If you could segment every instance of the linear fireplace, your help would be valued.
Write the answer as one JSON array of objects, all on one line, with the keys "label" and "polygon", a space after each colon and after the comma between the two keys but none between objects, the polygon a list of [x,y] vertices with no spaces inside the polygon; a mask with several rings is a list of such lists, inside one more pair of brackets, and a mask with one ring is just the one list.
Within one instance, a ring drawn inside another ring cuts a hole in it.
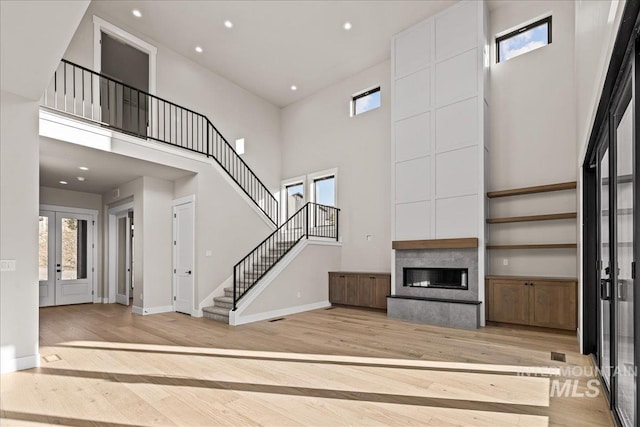
[{"label": "linear fireplace", "polygon": [[423,268],[405,267],[403,270],[403,285],[410,287],[432,288],[451,289],[457,289],[464,290],[468,289],[468,268]]}]

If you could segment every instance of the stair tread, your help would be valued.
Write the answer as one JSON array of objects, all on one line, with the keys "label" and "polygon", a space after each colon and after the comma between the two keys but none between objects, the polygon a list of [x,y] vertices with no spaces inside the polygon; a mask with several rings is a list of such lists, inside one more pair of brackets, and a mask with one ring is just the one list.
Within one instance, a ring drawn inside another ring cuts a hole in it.
[{"label": "stair tread", "polygon": [[233,297],[221,296],[219,297],[214,297],[213,301],[218,301],[228,303],[233,303]]},{"label": "stair tread", "polygon": [[215,314],[228,317],[230,309],[217,306],[208,306],[210,307],[205,307],[202,309],[204,313],[205,312]]}]

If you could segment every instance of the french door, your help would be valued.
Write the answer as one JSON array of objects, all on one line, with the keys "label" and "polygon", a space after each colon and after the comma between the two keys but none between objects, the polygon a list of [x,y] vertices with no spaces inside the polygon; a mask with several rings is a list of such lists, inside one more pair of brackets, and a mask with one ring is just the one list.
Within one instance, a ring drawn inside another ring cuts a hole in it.
[{"label": "french door", "polygon": [[93,301],[93,216],[88,214],[44,210],[40,212],[39,225],[39,301],[41,307],[45,306],[87,303]]}]

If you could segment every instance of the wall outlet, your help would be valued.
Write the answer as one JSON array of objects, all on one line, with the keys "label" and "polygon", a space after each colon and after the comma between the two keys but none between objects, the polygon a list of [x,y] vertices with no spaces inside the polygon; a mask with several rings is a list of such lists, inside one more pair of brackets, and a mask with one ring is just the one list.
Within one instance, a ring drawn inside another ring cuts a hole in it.
[{"label": "wall outlet", "polygon": [[211,257],[212,255],[212,251],[210,250],[206,250],[205,252],[205,256],[207,257]]},{"label": "wall outlet", "polygon": [[300,298],[301,297],[301,293],[299,292],[297,292],[297,297]]},{"label": "wall outlet", "polygon": [[509,263],[508,259],[504,258],[506,259],[503,259],[503,264],[504,266],[508,266],[509,264]]}]

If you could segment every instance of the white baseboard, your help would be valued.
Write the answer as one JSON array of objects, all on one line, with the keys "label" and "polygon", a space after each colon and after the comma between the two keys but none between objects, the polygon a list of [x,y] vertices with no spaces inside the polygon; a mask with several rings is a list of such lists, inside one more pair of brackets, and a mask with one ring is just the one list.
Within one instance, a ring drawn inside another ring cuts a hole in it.
[{"label": "white baseboard", "polygon": [[169,312],[173,312],[174,310],[173,306],[171,305],[166,305],[168,306],[151,307],[142,309],[142,314],[145,315],[157,314]]},{"label": "white baseboard", "polygon": [[138,315],[144,315],[142,307],[134,306],[132,306],[132,313]]},{"label": "white baseboard", "polygon": [[40,356],[38,353],[33,355],[16,358],[13,358],[0,360],[0,373],[6,373],[39,367],[40,365]]},{"label": "white baseboard", "polygon": [[236,316],[236,312],[230,311],[229,324],[235,326],[284,316],[308,311],[330,307],[331,303],[328,301],[322,301],[320,302],[297,306],[250,315],[240,316]]}]

